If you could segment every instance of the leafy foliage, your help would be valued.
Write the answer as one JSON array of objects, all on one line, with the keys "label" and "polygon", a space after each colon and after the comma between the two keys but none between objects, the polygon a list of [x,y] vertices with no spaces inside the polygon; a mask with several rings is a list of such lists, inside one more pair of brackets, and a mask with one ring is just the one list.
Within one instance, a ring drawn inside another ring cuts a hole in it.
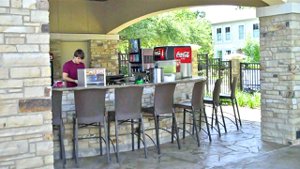
[{"label": "leafy foliage", "polygon": [[236,95],[237,101],[239,106],[243,107],[256,108],[260,107],[261,94],[257,92],[253,93],[253,94],[240,91],[237,91]]},{"label": "leafy foliage", "polygon": [[247,62],[260,62],[260,46],[258,42],[250,38],[248,38],[247,37],[245,46],[246,47],[242,48],[243,53],[248,56],[246,59]]},{"label": "leafy foliage", "polygon": [[165,13],[152,17],[143,20],[139,22],[128,27],[120,32],[119,32],[122,42],[120,43],[119,50],[125,52],[128,48],[128,40],[134,38],[141,38],[141,48],[152,48],[156,46],[171,45],[175,45],[196,44],[200,46],[199,53],[206,53],[213,54],[212,48],[211,25],[205,18],[205,13],[198,11],[194,12],[188,9],[184,9]]}]

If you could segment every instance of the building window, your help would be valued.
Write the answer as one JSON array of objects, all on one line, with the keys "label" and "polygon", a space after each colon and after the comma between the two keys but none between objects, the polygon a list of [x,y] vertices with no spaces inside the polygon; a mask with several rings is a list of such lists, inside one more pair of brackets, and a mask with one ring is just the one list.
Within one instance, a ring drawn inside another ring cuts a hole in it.
[{"label": "building window", "polygon": [[230,27],[226,27],[225,30],[225,38],[227,41],[231,39],[231,38],[230,35],[231,37],[230,32]]},{"label": "building window", "polygon": [[259,38],[259,27],[258,23],[254,24],[253,25],[253,38]]},{"label": "building window", "polygon": [[226,54],[229,55],[231,54],[231,50],[226,50]]},{"label": "building window", "polygon": [[222,58],[222,50],[218,50],[217,53],[217,58]]},{"label": "building window", "polygon": [[221,28],[217,28],[217,41],[222,41],[222,33]]},{"label": "building window", "polygon": [[238,26],[239,34],[239,40],[244,40],[245,36],[245,31],[244,33],[245,29],[244,31],[244,25],[240,25]]}]

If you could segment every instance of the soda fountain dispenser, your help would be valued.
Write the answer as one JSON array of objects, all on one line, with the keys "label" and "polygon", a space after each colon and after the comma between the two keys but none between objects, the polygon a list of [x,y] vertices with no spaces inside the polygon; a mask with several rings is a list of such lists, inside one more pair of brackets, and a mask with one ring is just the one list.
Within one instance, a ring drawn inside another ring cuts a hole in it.
[{"label": "soda fountain dispenser", "polygon": [[164,73],[168,73],[170,72],[165,72],[170,69],[170,65],[172,65],[171,68],[173,70],[177,70],[174,72],[175,71],[171,72],[176,74],[176,79],[192,77],[192,50],[191,46],[162,46],[160,47],[155,47],[154,50],[154,58],[155,62],[158,66],[159,67],[163,67],[164,69]]}]

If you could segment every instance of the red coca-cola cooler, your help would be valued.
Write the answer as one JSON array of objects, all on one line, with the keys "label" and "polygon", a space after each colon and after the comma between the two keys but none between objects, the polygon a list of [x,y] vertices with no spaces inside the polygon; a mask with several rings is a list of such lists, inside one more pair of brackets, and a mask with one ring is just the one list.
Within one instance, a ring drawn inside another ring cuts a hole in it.
[{"label": "red coca-cola cooler", "polygon": [[180,62],[180,69],[181,77],[183,78],[192,77],[192,47],[190,46],[162,46],[158,47],[155,47],[154,50],[154,59],[156,62],[168,60],[179,60]]}]

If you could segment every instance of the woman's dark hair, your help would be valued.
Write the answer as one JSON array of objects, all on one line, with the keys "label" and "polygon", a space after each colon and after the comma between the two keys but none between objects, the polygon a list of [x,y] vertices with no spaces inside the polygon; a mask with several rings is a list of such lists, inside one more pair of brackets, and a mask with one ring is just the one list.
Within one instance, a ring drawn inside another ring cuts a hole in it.
[{"label": "woman's dark hair", "polygon": [[79,58],[84,59],[85,55],[84,57],[84,53],[82,49],[77,49],[74,53],[74,57],[81,57]]}]

